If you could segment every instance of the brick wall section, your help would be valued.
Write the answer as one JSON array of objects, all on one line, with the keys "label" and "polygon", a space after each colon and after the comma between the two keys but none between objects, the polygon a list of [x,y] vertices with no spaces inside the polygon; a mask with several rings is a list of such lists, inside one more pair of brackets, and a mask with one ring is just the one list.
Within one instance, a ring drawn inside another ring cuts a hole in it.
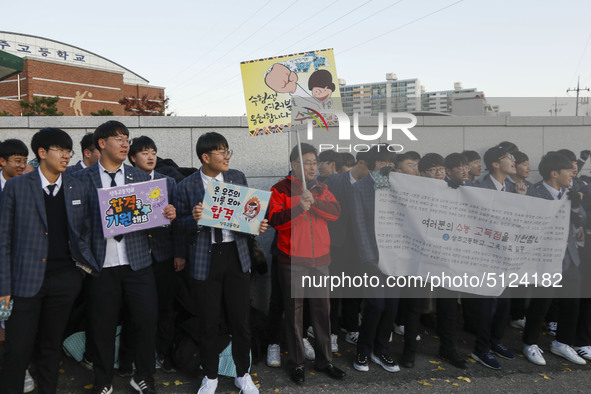
[{"label": "brick wall section", "polygon": [[[82,101],[81,106],[83,114],[87,116],[102,109],[111,110],[115,116],[129,115],[124,112],[124,108],[118,103],[123,97],[137,96],[138,89],[141,96],[146,94],[150,97],[156,97],[164,94],[164,90],[152,87],[129,85],[124,85],[122,73],[104,71],[40,61],[26,59],[21,77],[26,79],[21,82],[21,95],[25,95],[22,99],[30,99],[36,95],[57,96],[61,98],[57,105],[59,110],[67,116],[75,116],[72,99],[76,96],[77,91],[81,94],[87,92]],[[16,83],[0,83],[0,97],[17,95]],[[0,111],[5,110],[15,115],[19,114],[18,105],[0,99]],[[52,81],[40,80],[35,78],[48,79]],[[84,86],[76,83],[88,85],[95,86]],[[16,79],[16,75],[10,79]]]}]

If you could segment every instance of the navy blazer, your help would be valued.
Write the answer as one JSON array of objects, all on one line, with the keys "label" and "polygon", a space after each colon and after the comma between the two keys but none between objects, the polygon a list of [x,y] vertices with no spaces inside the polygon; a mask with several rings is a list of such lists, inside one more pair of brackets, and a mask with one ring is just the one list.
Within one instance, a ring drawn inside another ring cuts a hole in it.
[{"label": "navy blazer", "polygon": [[[173,225],[168,226],[164,226],[152,228],[147,230],[151,251],[156,262],[161,262],[173,259]],[[176,181],[172,178],[155,171],[154,172],[154,179],[166,179],[168,195],[168,203],[176,207],[176,187],[177,189]]]},{"label": "navy blazer", "polygon": [[[89,215],[89,219],[91,224],[92,236],[91,249],[100,270],[102,270],[104,264],[106,248],[106,239],[103,234],[103,228],[101,220],[102,213],[99,205],[97,189],[102,188],[101,177],[99,173],[99,164],[98,162],[85,169],[72,174],[79,179],[87,190],[88,195]],[[145,230],[141,230],[125,234],[126,250],[131,269],[135,271],[149,267],[152,262],[147,234]],[[124,165],[124,170],[125,184],[129,184],[149,181],[150,177],[146,172],[128,165]]]},{"label": "navy blazer", "polygon": [[78,161],[76,164],[71,166],[67,167],[66,172],[67,173],[71,174],[79,171],[85,168],[81,165],[81,161]]},{"label": "navy blazer", "polygon": [[[205,192],[200,169],[179,183],[177,189],[177,218],[175,222],[175,257],[187,258],[190,266],[190,276],[197,280],[204,280],[208,277],[211,259],[211,234],[210,227],[198,225],[192,215],[192,208],[202,202]],[[247,240],[249,235],[233,231],[243,272],[249,272],[251,263]],[[223,174],[224,182],[247,186],[246,178],[242,172],[231,169]]]},{"label": "navy blazer", "polygon": [[[478,187],[482,188],[486,188],[498,191],[492,179],[490,174],[487,174],[477,186]],[[516,192],[515,188],[515,184],[506,180],[505,181],[504,183],[505,187],[505,191],[511,192],[514,193]]]},{"label": "navy blazer", "polygon": [[350,240],[352,236],[352,200],[353,186],[350,181],[350,171],[331,175],[324,182],[339,203],[341,208],[341,212],[339,218],[335,221],[328,221],[328,226],[331,239],[331,249],[340,248],[346,246],[350,246]]},{"label": "navy blazer", "polygon": [[352,215],[353,225],[358,248],[359,256],[362,263],[370,263],[377,266],[379,261],[379,252],[376,240],[375,231],[375,182],[371,174],[369,174],[352,185],[353,194],[352,195],[353,210]]},{"label": "navy blazer", "polygon": [[[48,227],[41,179],[37,170],[11,179],[5,185],[5,189],[0,198],[0,263],[0,295],[5,296],[32,297],[38,293],[44,279],[49,245],[48,238]],[[62,173],[62,185],[66,207],[69,240],[71,256],[78,263],[96,273],[98,268],[90,249],[90,228],[87,221],[87,192],[81,182],[67,174]]]},{"label": "navy blazer", "polygon": [[[569,233],[567,241],[567,247],[563,263],[563,270],[566,270],[573,264],[579,267],[580,263],[580,259],[577,247],[576,234],[576,230],[571,221],[569,229]],[[527,195],[548,200],[554,200],[552,195],[543,184],[542,180],[528,189]],[[584,223],[586,219],[586,215],[582,207],[573,210],[572,214],[580,215],[582,222],[580,223]]]}]

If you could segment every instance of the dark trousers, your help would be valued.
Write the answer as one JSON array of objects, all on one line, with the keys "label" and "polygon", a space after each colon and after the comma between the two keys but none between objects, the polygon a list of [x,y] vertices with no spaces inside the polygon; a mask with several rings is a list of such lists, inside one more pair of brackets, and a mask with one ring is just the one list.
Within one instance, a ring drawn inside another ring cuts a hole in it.
[{"label": "dark trousers", "polygon": [[6,333],[5,352],[3,368],[0,372],[0,393],[6,394],[23,393],[24,375],[37,340],[36,364],[38,375],[38,393],[55,393],[57,388],[59,364],[61,360],[63,335],[74,302],[81,289],[82,281],[82,275],[77,268],[73,267],[67,270],[45,278],[39,292],[31,298],[13,297],[14,302],[12,313],[6,324]]},{"label": "dark trousers", "polygon": [[280,336],[283,317],[283,299],[279,280],[277,256],[273,255],[272,257],[271,270],[271,293],[267,318],[267,326],[266,331],[268,344],[279,344],[281,340],[281,336]]},{"label": "dark trousers", "polygon": [[462,306],[468,306],[474,315],[473,321],[476,338],[474,348],[475,353],[487,353],[492,345],[500,344],[504,334],[505,328],[508,322],[510,314],[510,299],[501,297],[476,297],[474,298],[462,298]]},{"label": "dark trousers", "polygon": [[[569,289],[557,288],[553,289],[549,288],[545,294],[549,296],[545,298],[532,298],[526,314],[526,324],[523,336],[523,342],[528,345],[537,344],[542,330],[542,324],[554,301],[557,307],[556,321],[558,322],[558,326],[556,336],[556,341],[570,345],[575,345],[578,341],[577,335],[579,320],[580,302],[580,298],[551,298],[553,291],[555,295],[560,296],[561,292],[570,295],[580,293],[580,272],[579,267],[572,265],[568,269],[563,272],[563,282],[568,283]],[[591,318],[586,316],[583,318],[587,323]],[[584,336],[584,330],[580,329]]]},{"label": "dark trousers", "polygon": [[526,314],[526,298],[511,298],[511,305],[510,310],[511,320],[519,320],[524,318]]},{"label": "dark trousers", "polygon": [[227,320],[232,338],[232,354],[238,376],[242,376],[248,372],[250,364],[250,329],[248,320],[250,304],[250,273],[242,271],[237,248],[235,242],[211,245],[211,261],[208,278],[204,280],[192,280],[200,322],[200,335],[201,339],[199,346],[202,358],[202,366],[206,375],[210,380],[218,377],[220,324],[222,319],[222,312],[226,313]]},{"label": "dark trousers", "polygon": [[418,345],[416,338],[419,334],[420,326],[420,318],[425,300],[421,298],[406,298],[404,301],[405,307],[402,322],[405,328],[404,333],[404,340],[403,359],[411,361],[413,362]]},{"label": "dark trousers", "polygon": [[[288,347],[289,362],[291,367],[304,366],[305,358],[303,339],[303,308],[305,293],[304,289],[301,285],[302,276],[321,276],[328,275],[328,265],[315,268],[279,263],[279,277],[283,298],[286,326],[286,336]],[[315,351],[316,355],[315,364],[318,368],[326,368],[332,361],[330,334],[330,305],[327,288],[323,289],[315,289],[314,298],[308,298],[311,321],[315,336]]]},{"label": "dark trousers", "polygon": [[136,271],[132,270],[130,266],[126,265],[103,269],[98,277],[92,277],[88,284],[89,288],[89,330],[91,335],[88,344],[90,352],[93,356],[95,379],[94,387],[100,387],[111,384],[113,378],[116,329],[119,321],[120,311],[124,304],[128,310],[130,315],[130,324],[134,334],[132,347],[138,378],[144,378],[152,376],[155,372],[155,344],[157,317],[157,305],[156,286],[153,272],[151,267]]},{"label": "dark trousers", "polygon": [[396,298],[366,298],[362,318],[357,346],[357,353],[368,357],[372,352],[377,355],[386,354],[388,350],[389,339],[392,332],[393,326],[396,316],[399,300]]},{"label": "dark trousers", "polygon": [[176,274],[174,270],[174,265],[172,259],[167,261],[159,262],[154,261],[152,265],[156,282],[158,305],[158,317],[156,343],[156,349],[159,356],[163,357],[167,357],[171,356],[172,350],[172,345],[174,337],[174,297],[176,278]]},{"label": "dark trousers", "polygon": [[437,330],[440,341],[439,353],[448,355],[456,352],[456,332],[458,309],[458,294],[459,293],[442,288],[437,288],[435,294],[436,298]]}]

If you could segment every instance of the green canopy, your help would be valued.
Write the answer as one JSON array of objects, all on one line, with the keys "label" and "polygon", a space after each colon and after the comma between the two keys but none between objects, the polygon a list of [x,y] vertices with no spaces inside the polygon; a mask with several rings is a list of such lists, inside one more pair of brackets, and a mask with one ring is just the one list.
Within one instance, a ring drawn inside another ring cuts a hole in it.
[{"label": "green canopy", "polygon": [[15,56],[3,51],[0,51],[0,81],[8,78],[13,75],[17,74],[23,71],[24,64],[24,60],[22,58]]}]

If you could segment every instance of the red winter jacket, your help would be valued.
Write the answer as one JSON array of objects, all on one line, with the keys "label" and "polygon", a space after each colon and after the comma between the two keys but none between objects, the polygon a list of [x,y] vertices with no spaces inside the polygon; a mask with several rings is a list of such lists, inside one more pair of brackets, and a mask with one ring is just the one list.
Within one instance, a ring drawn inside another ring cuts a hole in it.
[{"label": "red winter jacket", "polygon": [[330,264],[330,237],[326,221],[336,221],[340,214],[340,205],[325,184],[315,181],[310,190],[314,197],[315,201],[309,211],[304,211],[299,204],[302,193],[302,186],[301,181],[291,175],[273,186],[269,209],[269,222],[278,232],[277,244],[279,262],[308,266],[321,266]]}]

